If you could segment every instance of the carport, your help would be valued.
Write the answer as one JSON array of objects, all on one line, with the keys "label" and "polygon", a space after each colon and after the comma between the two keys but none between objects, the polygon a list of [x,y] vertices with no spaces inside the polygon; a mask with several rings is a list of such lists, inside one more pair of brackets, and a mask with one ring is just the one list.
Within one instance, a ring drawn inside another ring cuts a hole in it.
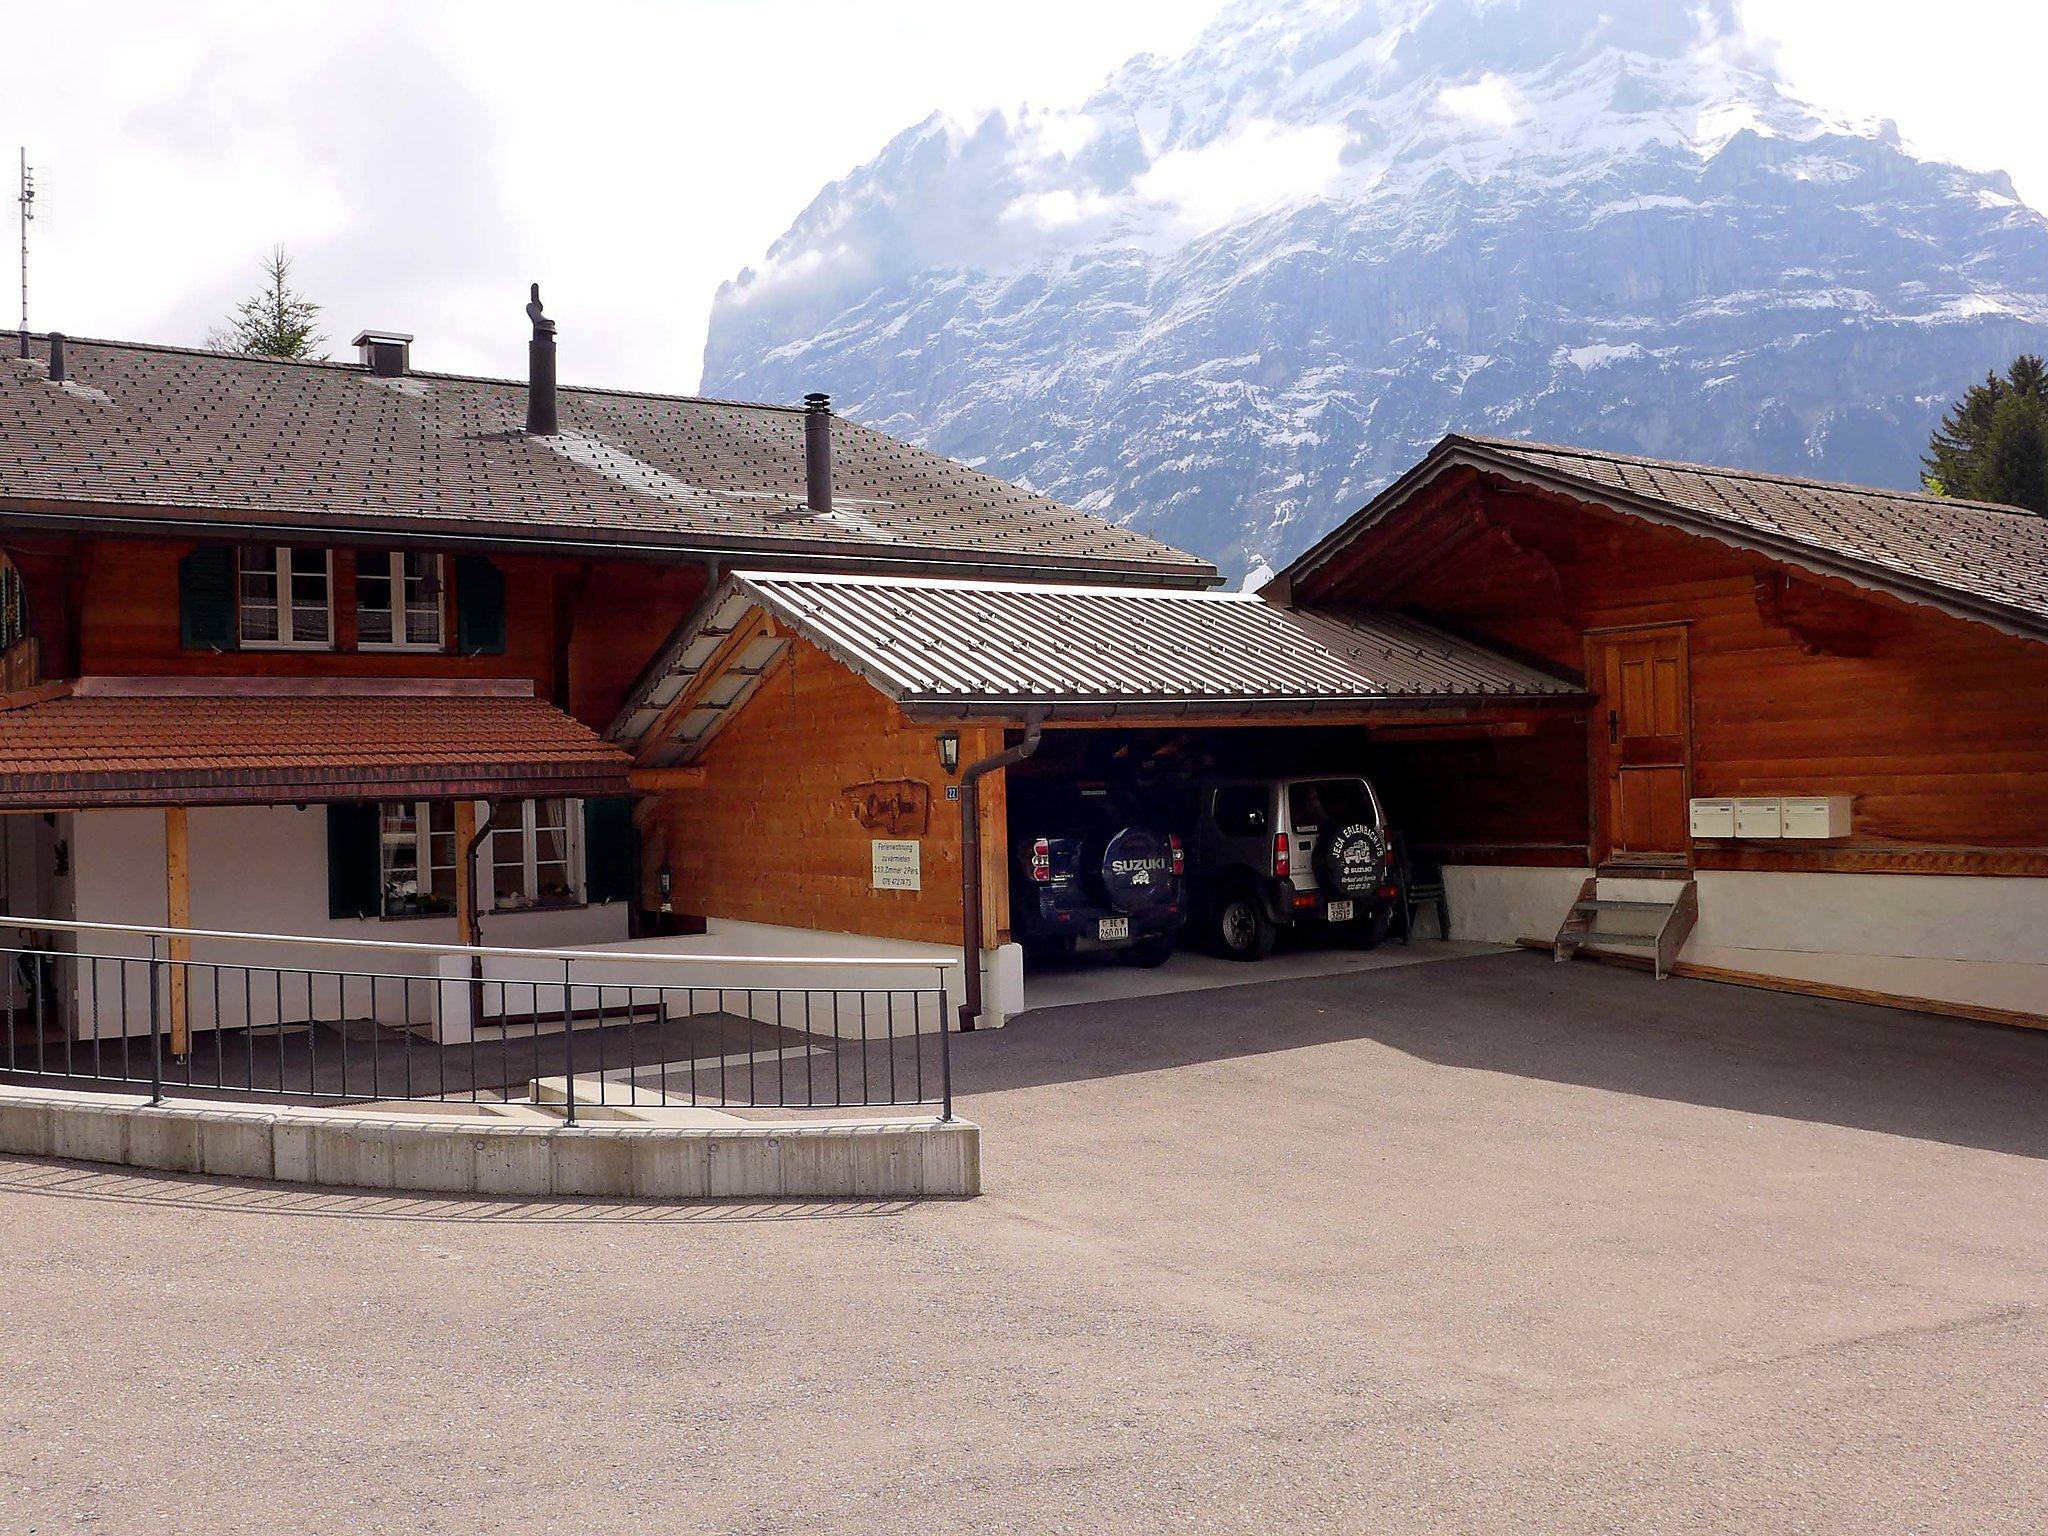
[{"label": "carport", "polygon": [[[1481,767],[1512,773],[1512,744],[1552,730],[1583,731],[1585,696],[1577,683],[1393,612],[1341,614],[1282,607],[1255,596],[1179,590],[755,572],[728,576],[637,688],[611,734],[636,753],[648,862],[667,876],[678,912],[941,943],[974,918],[992,1016],[1016,1010],[1021,969],[1010,926],[1012,791],[1036,782],[1147,775],[1162,764],[1199,763],[1236,773],[1360,770],[1383,779],[1395,821],[1427,822],[1434,798],[1468,794],[1510,798],[1512,789],[1403,771],[1414,745],[1474,742]],[[764,888],[774,871],[788,890],[779,904]],[[981,777],[978,763],[1031,752]]]}]

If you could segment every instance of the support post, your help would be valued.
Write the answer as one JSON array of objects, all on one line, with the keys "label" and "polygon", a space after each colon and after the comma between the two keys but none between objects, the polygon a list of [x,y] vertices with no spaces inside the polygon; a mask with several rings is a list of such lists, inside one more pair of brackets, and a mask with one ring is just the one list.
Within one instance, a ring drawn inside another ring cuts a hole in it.
[{"label": "support post", "polygon": [[[1044,714],[1042,710],[1033,712],[1027,719],[1024,737],[1018,744],[971,764],[962,773],[961,797],[962,939],[965,997],[959,1012],[959,1028],[964,1032],[974,1030],[984,1008],[981,965],[983,943],[981,829],[978,784],[988,774],[1031,757],[1041,742]],[[950,1101],[950,1080],[946,1085]]]},{"label": "support post", "polygon": [[[465,797],[454,801],[454,838],[457,854],[455,873],[455,911],[459,944],[480,945],[480,925],[478,920],[475,884],[475,861],[480,834],[475,800]],[[470,956],[467,994],[471,1035],[482,1024],[482,957]]]},{"label": "support post", "polygon": [[[189,830],[187,807],[171,806],[165,808],[167,892],[167,926],[173,929],[190,928]],[[183,1059],[190,1053],[189,985],[190,939],[173,936],[169,942],[168,990],[170,1051],[174,1058]]]}]

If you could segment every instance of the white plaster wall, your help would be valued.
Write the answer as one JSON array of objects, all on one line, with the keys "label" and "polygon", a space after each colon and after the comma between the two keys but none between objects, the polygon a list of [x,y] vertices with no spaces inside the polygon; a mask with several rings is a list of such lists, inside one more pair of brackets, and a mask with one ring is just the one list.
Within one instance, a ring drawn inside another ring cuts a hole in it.
[{"label": "white plaster wall", "polygon": [[[1699,923],[1680,957],[1686,961],[1768,976],[2048,1016],[2048,878],[1710,871],[1698,875]],[[1455,937],[1502,943],[1553,936],[1590,871],[1453,865],[1445,871]],[[1636,894],[1625,881],[1602,881],[1602,893],[1623,898]]]},{"label": "white plaster wall", "polygon": [[2048,879],[2005,877],[1707,872],[1699,876],[1700,920],[1682,958],[1692,962],[1849,987],[2034,1014],[2048,1014]]},{"label": "white plaster wall", "polygon": [[[190,921],[196,928],[435,945],[460,943],[454,918],[335,920],[328,917],[326,815],[319,806],[198,808],[189,813]],[[433,956],[395,951],[193,940],[190,1013],[194,1028],[298,1021],[308,1016],[308,981],[291,968],[350,972],[356,979],[313,978],[310,1000],[323,1018],[336,1017],[344,988],[349,1017],[369,1017],[375,976],[375,1014],[386,1022],[427,1023],[433,1016],[434,986],[401,979],[434,975]],[[162,926],[167,918],[164,818],[158,810],[81,811],[72,817],[73,915],[82,921]],[[482,926],[485,944],[512,947],[569,947],[622,940],[628,931],[628,908],[613,906],[484,914]],[[119,994],[122,965],[117,960],[80,964],[77,980],[79,1034],[111,1035],[148,1031],[147,967],[128,965],[126,1003]],[[111,956],[146,956],[148,941],[131,935],[81,935],[80,952]],[[242,971],[213,966],[254,966],[245,989]],[[286,971],[280,1010],[278,970]]]},{"label": "white plaster wall", "polygon": [[1522,937],[1549,937],[1554,935],[1591,870],[1451,865],[1443,869],[1453,938],[1513,946]]},{"label": "white plaster wall", "polygon": [[[941,945],[712,918],[704,935],[638,939],[607,946],[638,956],[659,955],[672,960],[577,960],[573,972],[573,998],[579,1020],[602,1005],[610,1011],[665,1006],[674,1014],[721,1012],[847,1038],[935,1032],[960,1004],[958,952]],[[559,962],[509,957],[486,960],[481,1005],[486,1025],[497,1015],[535,1016],[546,1026],[561,1015],[564,993]],[[452,955],[439,961],[440,997],[435,1034],[446,1044],[470,1040],[468,960]],[[1016,1009],[1021,992],[1021,950],[1011,944],[983,956],[987,1002],[1004,1006],[995,1023]],[[736,963],[732,957],[842,961],[834,964],[760,965]],[[922,961],[915,967],[871,965],[873,959]]]}]

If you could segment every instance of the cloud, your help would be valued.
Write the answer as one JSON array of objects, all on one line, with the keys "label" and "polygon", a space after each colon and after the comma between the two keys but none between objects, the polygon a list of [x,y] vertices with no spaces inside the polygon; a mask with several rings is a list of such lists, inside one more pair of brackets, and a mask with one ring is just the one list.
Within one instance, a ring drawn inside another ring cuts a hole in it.
[{"label": "cloud", "polygon": [[1092,189],[1081,190],[1059,189],[1020,197],[1006,206],[1001,216],[1005,223],[1024,224],[1047,230],[1065,230],[1096,221],[1109,215],[1115,206],[1111,199]]},{"label": "cloud", "polygon": [[1525,114],[1525,105],[1513,84],[1504,76],[1489,72],[1472,84],[1445,88],[1438,93],[1435,105],[1438,113],[1479,127],[1502,129],[1513,126]]},{"label": "cloud", "polygon": [[1264,119],[1252,122],[1232,136],[1195,147],[1172,150],[1158,159],[1133,185],[1142,199],[1174,209],[1180,216],[1204,228],[1215,227],[1250,209],[1314,197],[1339,176],[1347,135],[1339,125],[1289,127]]}]

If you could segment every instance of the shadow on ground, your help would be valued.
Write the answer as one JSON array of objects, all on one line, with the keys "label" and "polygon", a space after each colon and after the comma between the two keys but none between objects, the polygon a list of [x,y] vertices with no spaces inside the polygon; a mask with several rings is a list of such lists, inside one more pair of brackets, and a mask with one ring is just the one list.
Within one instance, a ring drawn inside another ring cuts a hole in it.
[{"label": "shadow on ground", "polygon": [[1436,1064],[1878,1132],[2032,1157],[2048,1157],[2048,1037],[2033,1031],[1702,981],[1652,979],[1633,972],[1524,953],[1457,960],[1350,975],[1047,1010],[1021,1017],[1004,1030],[962,1037],[955,1046],[956,1088],[966,1097],[1289,1051],[1344,1041],[1371,1041]]}]

